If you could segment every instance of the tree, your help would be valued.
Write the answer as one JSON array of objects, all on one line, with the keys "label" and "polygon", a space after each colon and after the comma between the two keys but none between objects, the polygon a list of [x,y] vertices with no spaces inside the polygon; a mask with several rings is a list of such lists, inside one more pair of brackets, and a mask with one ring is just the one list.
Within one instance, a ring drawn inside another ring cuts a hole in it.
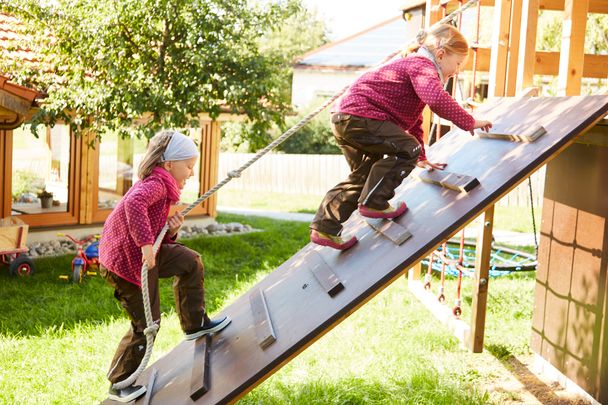
[{"label": "tree", "polygon": [[24,23],[26,32],[30,37],[29,47],[41,55],[41,64],[32,65],[16,60],[0,59],[0,69],[12,74],[12,79],[46,91],[49,96],[31,122],[35,128],[39,124],[53,124],[58,119],[64,120],[78,133],[88,128],[102,134],[104,130],[116,130],[124,134],[132,132],[149,136],[161,128],[197,126],[196,116],[203,111],[215,118],[226,106],[234,112],[246,114],[258,131],[273,123],[280,123],[289,103],[284,87],[284,76],[291,60],[277,52],[262,52],[259,38],[269,33],[269,27],[281,26],[281,22],[301,9],[299,0],[257,3],[244,0],[0,0],[0,10],[16,16]]},{"label": "tree", "polygon": [[[292,64],[300,57],[308,51],[316,48],[328,42],[326,25],[315,12],[300,7],[291,15],[275,28],[266,30],[259,40],[260,49],[262,53],[272,59],[283,57],[289,62],[288,68],[282,71],[278,80],[282,81],[280,88],[284,90],[283,97],[290,100],[291,92]],[[278,131],[286,129],[283,123],[274,126],[270,132],[267,127],[257,127],[249,123],[241,124],[227,123],[222,126],[223,137],[222,146],[224,150],[231,150],[254,151],[263,147],[272,140]],[[302,132],[294,135],[291,139],[305,137]],[[305,127],[300,131],[306,131]]]}]

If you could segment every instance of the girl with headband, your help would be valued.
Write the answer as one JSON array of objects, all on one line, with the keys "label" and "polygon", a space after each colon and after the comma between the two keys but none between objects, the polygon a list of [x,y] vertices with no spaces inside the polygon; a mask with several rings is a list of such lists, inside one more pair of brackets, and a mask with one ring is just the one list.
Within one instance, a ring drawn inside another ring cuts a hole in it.
[{"label": "girl with headband", "polygon": [[[114,356],[107,376],[112,384],[126,379],[137,369],[145,353],[146,339],[144,332],[146,326],[141,287],[141,270],[144,260],[148,267],[149,292],[153,319],[160,326],[160,304],[158,286],[159,278],[176,277],[173,284],[177,313],[186,339],[191,340],[210,333],[219,332],[232,321],[228,318],[210,320],[205,310],[204,291],[204,268],[199,254],[175,241],[185,218],[178,211],[168,219],[170,207],[178,202],[186,180],[193,175],[193,170],[199,155],[199,149],[189,137],[174,131],[164,131],[155,135],[150,141],[145,155],[139,167],[139,181],[135,183],[116,206],[105,222],[99,246],[101,267],[100,274],[115,290],[114,295],[125,309],[131,320],[131,328],[122,339]],[[147,392],[144,386],[132,385],[121,390],[110,388],[109,399],[124,402],[130,402]],[[153,243],[165,224],[168,224],[168,231],[156,255],[153,254]]]}]

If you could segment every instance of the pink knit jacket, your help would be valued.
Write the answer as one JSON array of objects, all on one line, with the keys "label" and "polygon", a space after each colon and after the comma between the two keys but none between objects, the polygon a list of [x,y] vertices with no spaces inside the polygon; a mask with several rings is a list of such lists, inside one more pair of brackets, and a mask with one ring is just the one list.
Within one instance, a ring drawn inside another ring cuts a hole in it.
[{"label": "pink knit jacket", "polygon": [[345,95],[341,98],[335,111],[339,112],[377,120],[387,120],[392,122],[415,137],[423,145],[419,160],[426,159],[423,142],[422,117],[422,112],[426,104],[434,112],[443,118],[449,120],[462,129],[468,131],[474,128],[475,119],[468,113],[445,91],[439,78],[437,69],[431,60],[416,54],[412,54],[404,58],[400,58],[377,69],[366,73],[356,80]]},{"label": "pink knit jacket", "polygon": [[[150,176],[134,184],[120,201],[106,220],[99,245],[100,262],[110,271],[128,281],[141,287],[141,277],[142,257],[141,246],[153,243],[167,221],[171,202],[168,196],[165,179],[153,172]],[[170,237],[166,236],[162,243],[174,243]]]}]

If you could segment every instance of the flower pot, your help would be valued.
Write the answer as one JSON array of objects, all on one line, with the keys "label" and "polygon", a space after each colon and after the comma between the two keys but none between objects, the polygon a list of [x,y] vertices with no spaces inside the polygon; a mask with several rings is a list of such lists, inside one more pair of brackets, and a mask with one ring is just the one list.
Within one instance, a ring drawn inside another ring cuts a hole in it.
[{"label": "flower pot", "polygon": [[41,205],[42,208],[52,208],[53,196],[49,196],[47,197],[40,197]]}]

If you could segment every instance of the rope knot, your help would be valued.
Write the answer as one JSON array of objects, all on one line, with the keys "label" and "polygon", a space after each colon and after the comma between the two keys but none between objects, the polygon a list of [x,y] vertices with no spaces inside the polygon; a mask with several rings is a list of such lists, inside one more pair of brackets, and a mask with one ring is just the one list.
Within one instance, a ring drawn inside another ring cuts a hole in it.
[{"label": "rope knot", "polygon": [[228,177],[233,178],[239,178],[241,175],[241,171],[237,170],[233,170],[227,173]]},{"label": "rope knot", "polygon": [[144,335],[152,334],[152,336],[155,336],[157,333],[160,327],[158,324],[154,323],[152,325],[144,329]]}]

